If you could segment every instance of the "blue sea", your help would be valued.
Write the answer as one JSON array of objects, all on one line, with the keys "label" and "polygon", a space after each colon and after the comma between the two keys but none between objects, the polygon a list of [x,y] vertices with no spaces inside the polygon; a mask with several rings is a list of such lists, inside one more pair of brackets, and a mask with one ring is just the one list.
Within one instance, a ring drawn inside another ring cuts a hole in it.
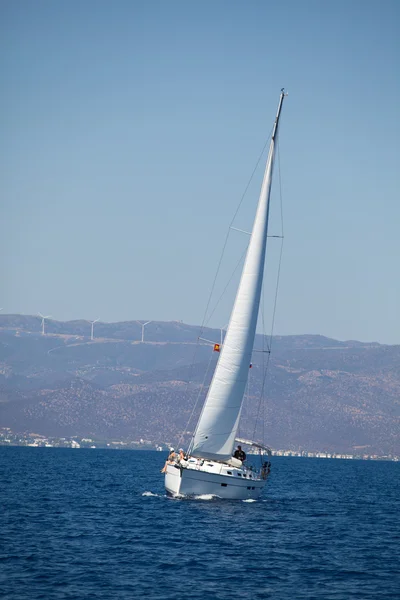
[{"label": "blue sea", "polygon": [[400,463],[291,458],[273,458],[271,475],[260,501],[223,501],[206,497],[193,500],[172,500],[165,496],[160,470],[165,459],[164,453],[151,452],[72,449],[0,447],[1,504],[0,543],[0,597],[4,600],[118,599],[183,600],[273,599],[378,600],[400,597],[399,551],[400,541]]}]

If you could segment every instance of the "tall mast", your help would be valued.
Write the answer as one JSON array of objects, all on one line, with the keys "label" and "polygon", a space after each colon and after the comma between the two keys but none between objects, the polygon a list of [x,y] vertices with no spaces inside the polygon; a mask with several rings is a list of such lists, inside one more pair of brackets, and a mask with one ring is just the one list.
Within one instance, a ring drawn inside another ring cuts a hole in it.
[{"label": "tall mast", "polygon": [[193,456],[218,460],[226,460],[231,457],[238,427],[245,389],[247,382],[257,323],[261,295],[267,240],[269,213],[269,204],[274,160],[275,144],[277,136],[280,116],[285,92],[282,88],[276,115],[264,176],[250,241],[230,321],[220,355],[201,415],[193,438],[190,450]]},{"label": "tall mast", "polygon": [[275,137],[277,136],[278,130],[279,120],[281,112],[283,102],[284,98],[287,94],[285,93],[284,88],[282,88],[280,97],[278,107],[277,113],[273,129],[272,136],[272,141],[275,141]]}]

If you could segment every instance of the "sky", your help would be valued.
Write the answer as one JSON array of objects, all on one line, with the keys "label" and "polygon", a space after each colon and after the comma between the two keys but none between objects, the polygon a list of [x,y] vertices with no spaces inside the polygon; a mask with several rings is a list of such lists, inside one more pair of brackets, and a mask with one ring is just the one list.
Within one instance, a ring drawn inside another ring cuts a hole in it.
[{"label": "sky", "polygon": [[[68,2],[4,0],[0,6],[0,120],[1,274],[0,305],[4,313],[49,314],[59,320],[99,318],[103,321],[140,320],[180,320],[194,325],[202,322],[228,227],[270,133],[282,86],[289,92],[282,110],[279,150],[272,195],[270,234],[281,234],[280,209],[281,197],[284,217],[284,243],[274,332],[279,335],[318,334],[340,339],[400,344],[400,289],[399,114],[400,98],[398,25],[400,9],[398,0],[261,0],[161,0],[72,0]],[[231,230],[211,308],[215,303],[248,243],[247,235]],[[281,240],[274,238],[268,241],[265,289],[266,331],[270,324]],[[251,228],[262,176],[259,165],[233,226],[245,230]],[[238,272],[207,324],[223,328],[229,319]]]}]

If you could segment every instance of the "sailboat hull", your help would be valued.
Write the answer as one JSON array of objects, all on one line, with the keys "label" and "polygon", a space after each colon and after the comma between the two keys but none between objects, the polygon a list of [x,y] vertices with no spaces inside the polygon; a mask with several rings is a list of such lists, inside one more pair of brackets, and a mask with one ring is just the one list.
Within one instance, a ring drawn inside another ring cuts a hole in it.
[{"label": "sailboat hull", "polygon": [[205,495],[211,495],[225,499],[237,500],[256,499],[259,497],[267,481],[259,479],[246,479],[233,476],[186,468],[183,468],[178,465],[173,464],[167,466],[165,481],[165,487],[168,494],[175,497],[193,497]]}]

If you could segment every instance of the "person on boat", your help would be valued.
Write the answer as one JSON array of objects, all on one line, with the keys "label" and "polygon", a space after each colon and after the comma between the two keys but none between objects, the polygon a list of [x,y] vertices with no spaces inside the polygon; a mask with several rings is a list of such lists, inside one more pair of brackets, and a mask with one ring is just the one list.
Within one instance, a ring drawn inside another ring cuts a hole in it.
[{"label": "person on boat", "polygon": [[271,469],[271,463],[268,461],[267,461],[262,464],[261,475],[262,479],[266,480],[270,473]]},{"label": "person on boat", "polygon": [[179,450],[179,455],[178,457],[179,461],[185,460],[184,450],[181,447]]},{"label": "person on boat", "polygon": [[172,463],[176,460],[177,456],[174,450],[174,448],[170,448],[170,453],[161,472],[161,473],[165,473],[167,468],[167,465],[170,464],[174,464]]},{"label": "person on boat", "polygon": [[238,445],[237,449],[234,454],[233,456],[237,459],[242,461],[243,463],[246,459],[246,454],[242,449],[240,445]]}]

